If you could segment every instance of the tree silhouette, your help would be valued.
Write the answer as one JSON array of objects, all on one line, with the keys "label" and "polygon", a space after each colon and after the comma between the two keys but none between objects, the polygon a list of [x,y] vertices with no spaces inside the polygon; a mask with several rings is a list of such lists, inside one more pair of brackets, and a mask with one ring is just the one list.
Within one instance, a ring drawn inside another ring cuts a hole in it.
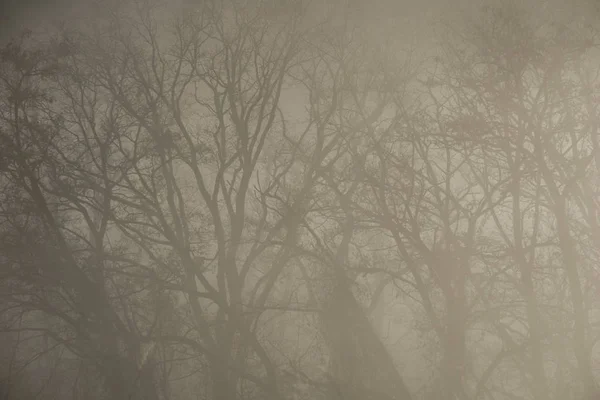
[{"label": "tree silhouette", "polygon": [[24,33],[0,49],[0,297],[2,398],[171,399],[418,399],[591,398],[597,393],[595,380],[600,226],[598,207],[598,83],[595,29],[574,18],[561,20],[550,12],[512,3],[479,8],[441,27],[440,45],[431,49],[435,57],[419,57],[414,47],[402,52],[390,38],[374,38],[367,23],[354,17],[350,4],[332,6],[300,1],[208,1],[175,5],[157,0],[104,5],[84,23],[73,21],[52,34]]}]

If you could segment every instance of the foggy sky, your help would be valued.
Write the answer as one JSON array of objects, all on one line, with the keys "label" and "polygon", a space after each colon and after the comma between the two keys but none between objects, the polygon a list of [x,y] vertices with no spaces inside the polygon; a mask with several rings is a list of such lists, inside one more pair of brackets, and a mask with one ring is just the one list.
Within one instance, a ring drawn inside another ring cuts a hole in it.
[{"label": "foggy sky", "polygon": [[[342,12],[364,25],[373,39],[390,38],[418,47],[428,47],[440,23],[446,24],[461,19],[472,10],[476,10],[485,4],[507,3],[513,1],[521,5],[527,4],[534,14],[550,13],[555,19],[579,17],[592,24],[600,23],[600,1],[596,0],[310,0],[313,6]],[[61,21],[65,23],[87,17],[94,13],[90,4],[97,3],[101,6],[118,0],[0,0],[0,43],[4,43],[13,35],[24,29],[36,30],[48,25],[52,25]],[[205,0],[173,0],[169,3],[176,4],[181,1],[190,2],[200,2]]]}]

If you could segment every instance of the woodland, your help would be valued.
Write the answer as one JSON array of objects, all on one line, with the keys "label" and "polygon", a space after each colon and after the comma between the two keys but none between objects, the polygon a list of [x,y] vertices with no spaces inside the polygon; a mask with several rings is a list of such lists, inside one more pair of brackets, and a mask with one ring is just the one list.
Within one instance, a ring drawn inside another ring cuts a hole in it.
[{"label": "woodland", "polygon": [[577,400],[598,398],[600,314],[600,8],[567,15],[558,9],[520,1],[487,2],[435,20],[427,46],[412,42],[398,24],[367,23],[368,1],[359,9],[353,1],[263,0],[127,0],[91,2],[87,15],[75,21],[17,32],[0,47],[0,400],[522,400]]}]

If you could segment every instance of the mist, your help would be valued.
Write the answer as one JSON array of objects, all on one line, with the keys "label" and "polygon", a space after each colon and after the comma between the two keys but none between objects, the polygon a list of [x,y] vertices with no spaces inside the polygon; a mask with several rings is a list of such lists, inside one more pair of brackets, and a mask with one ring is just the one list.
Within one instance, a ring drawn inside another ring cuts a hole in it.
[{"label": "mist", "polygon": [[0,399],[231,400],[405,400],[600,399],[600,269],[600,107],[599,6],[592,1],[540,1],[182,0],[65,1],[5,3],[0,14]]}]

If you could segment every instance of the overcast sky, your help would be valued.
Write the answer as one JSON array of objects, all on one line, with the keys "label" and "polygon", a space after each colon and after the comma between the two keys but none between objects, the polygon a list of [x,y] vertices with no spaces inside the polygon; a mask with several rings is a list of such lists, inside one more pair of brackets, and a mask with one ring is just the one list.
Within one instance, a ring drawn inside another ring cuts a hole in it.
[{"label": "overcast sky", "polygon": [[[441,27],[440,22],[450,23],[454,26],[460,25],[470,10],[480,10],[482,5],[505,3],[513,1],[521,5],[528,5],[533,15],[540,15],[545,20],[570,20],[574,17],[582,17],[587,22],[600,27],[600,0],[308,0],[317,8],[322,7],[344,10],[346,14],[361,21],[372,41],[376,44],[381,39],[389,39],[399,46],[400,51],[408,49],[417,50],[416,58],[429,53],[436,38],[445,38],[435,27]],[[0,46],[4,45],[12,36],[26,28],[36,31],[51,26],[60,21],[80,21],[95,16],[91,3],[99,3],[102,9],[111,9],[107,4],[127,0],[0,0]],[[200,2],[206,0],[164,0],[171,6],[183,1],[188,2]],[[345,4],[349,7],[342,8],[341,4]],[[270,0],[275,2],[284,0]]]},{"label": "overcast sky", "polygon": [[[400,32],[408,28],[414,33],[416,28],[427,26],[420,21],[437,14],[443,14],[452,9],[456,9],[459,3],[473,2],[481,0],[349,0],[354,13],[364,18],[373,24],[373,28],[390,25],[395,25]],[[37,27],[41,23],[46,23],[58,18],[74,18],[79,13],[90,7],[85,5],[94,0],[0,0],[0,37],[5,40],[7,36],[25,27]],[[342,1],[336,0],[312,0],[314,4],[334,3]],[[102,2],[109,0],[98,0]]]},{"label": "overcast sky", "polygon": [[[409,32],[417,36],[424,35],[427,30],[431,30],[432,21],[472,9],[478,8],[483,3],[494,3],[505,2],[513,0],[312,0],[313,4],[339,3],[346,2],[350,4],[355,14],[365,18],[375,30],[379,30],[383,27],[395,27],[398,33],[405,33]],[[58,18],[76,18],[79,12],[87,12],[89,1],[97,1],[101,3],[108,3],[112,0],[0,0],[0,39],[6,40],[6,37],[24,27],[36,27],[43,23],[47,23]],[[546,10],[551,9],[557,17],[569,17],[573,14],[584,15],[589,19],[598,20],[600,5],[600,0],[519,0],[518,3],[529,3],[534,5],[534,10]]]}]

